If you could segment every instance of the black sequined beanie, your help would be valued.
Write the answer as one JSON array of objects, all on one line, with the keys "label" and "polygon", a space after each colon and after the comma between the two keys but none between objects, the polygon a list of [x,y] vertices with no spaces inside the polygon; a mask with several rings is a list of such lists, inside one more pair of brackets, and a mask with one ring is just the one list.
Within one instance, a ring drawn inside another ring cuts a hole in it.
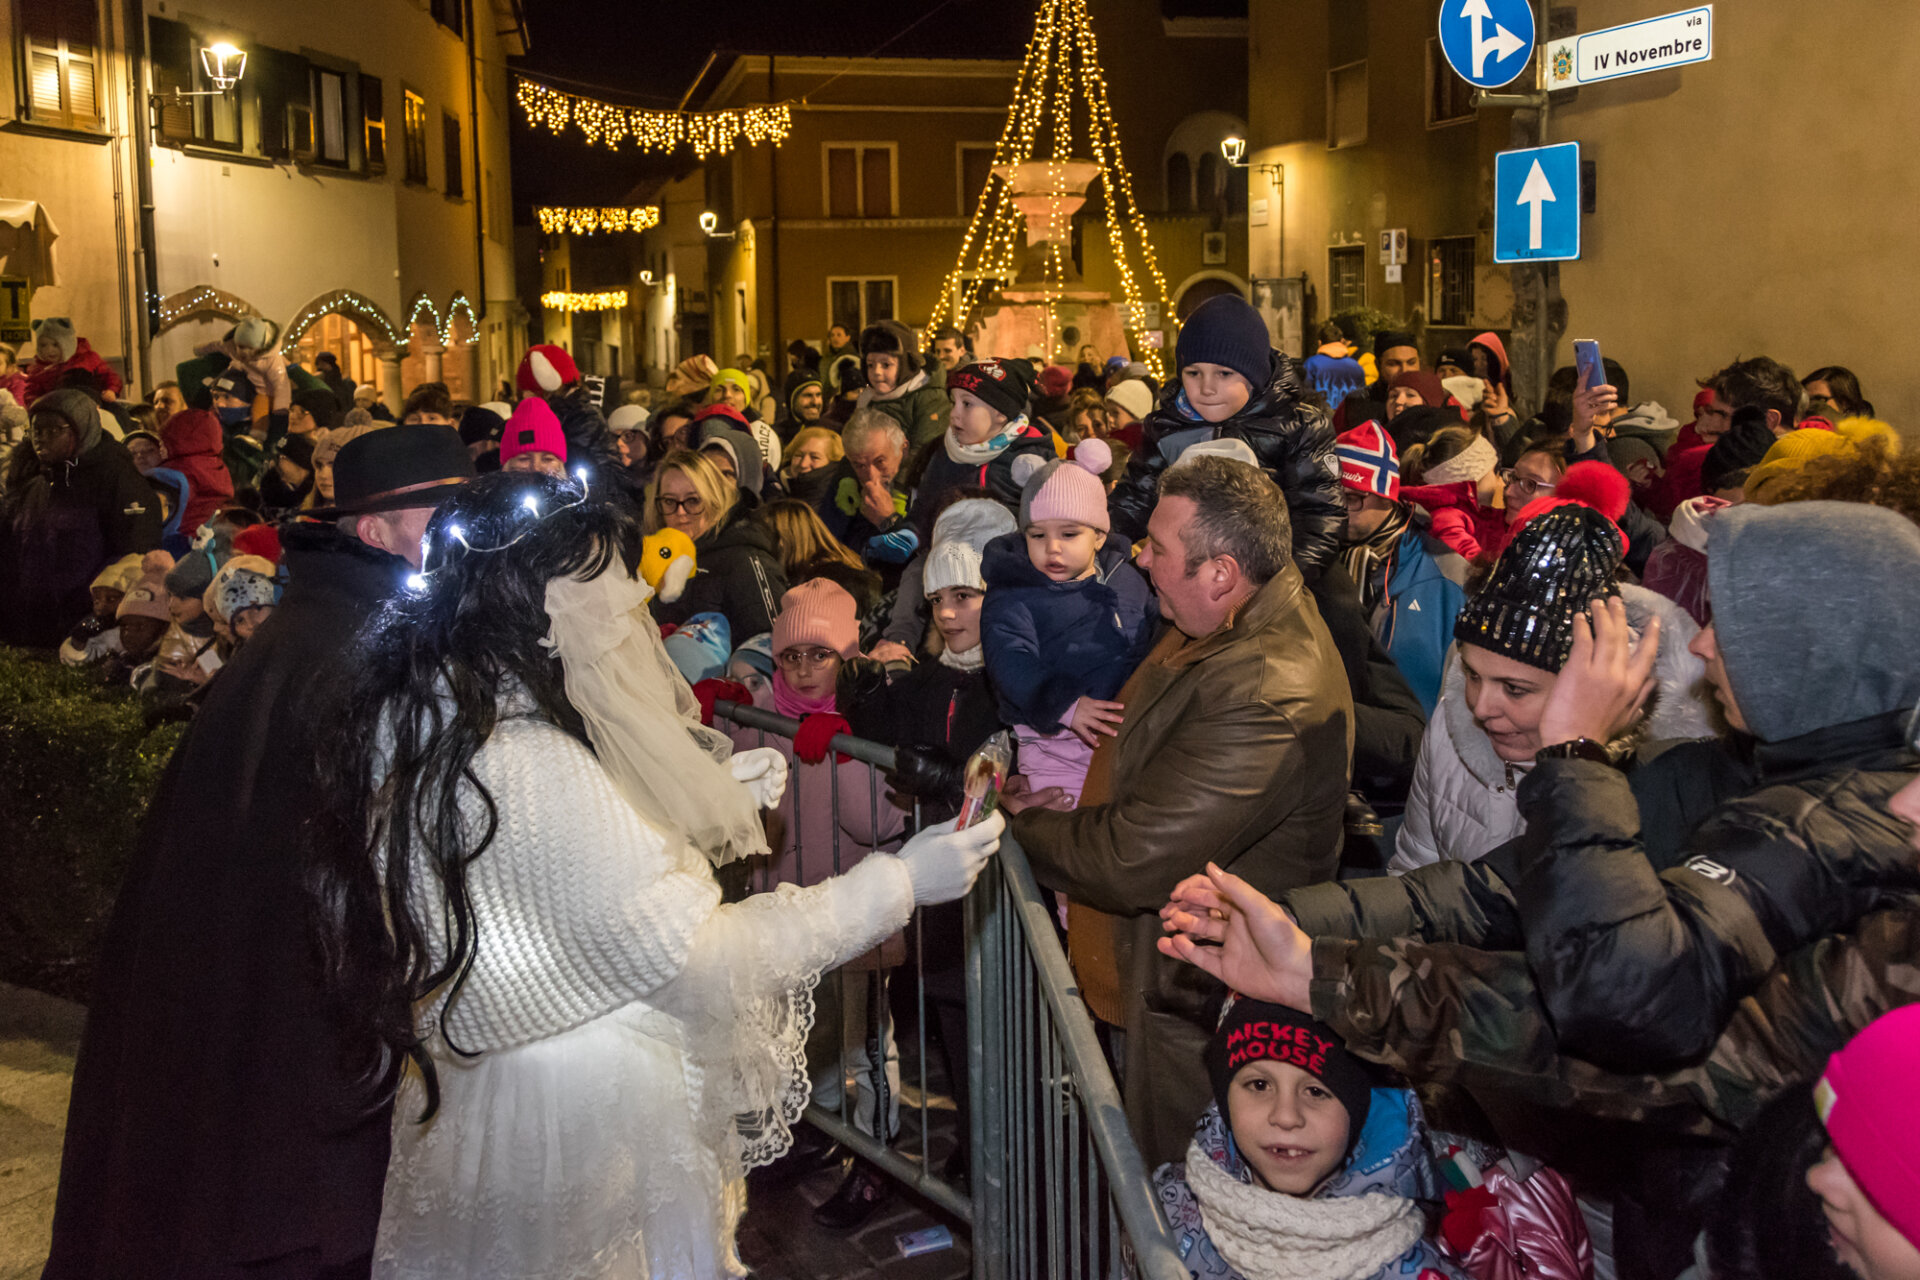
[{"label": "black sequined beanie", "polygon": [[1619,530],[1604,514],[1580,503],[1566,503],[1532,517],[1517,531],[1496,562],[1484,587],[1467,601],[1456,619],[1454,639],[1555,674],[1566,663],[1573,642],[1573,619],[1589,611],[1592,599],[1617,596],[1616,575],[1625,553]]}]

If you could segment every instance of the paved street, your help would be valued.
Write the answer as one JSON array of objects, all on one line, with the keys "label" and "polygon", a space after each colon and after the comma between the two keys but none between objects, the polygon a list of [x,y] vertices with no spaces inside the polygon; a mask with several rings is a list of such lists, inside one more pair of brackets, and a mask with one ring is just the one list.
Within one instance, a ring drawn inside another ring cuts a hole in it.
[{"label": "paved street", "polygon": [[73,1064],[84,1015],[80,1006],[20,988],[0,983],[0,1280],[25,1280],[39,1275],[47,1248]]},{"label": "paved street", "polygon": [[[0,984],[0,1280],[32,1280],[39,1275],[47,1249],[73,1063],[85,1014],[81,1006],[12,985]],[[922,1200],[900,1193],[860,1231],[843,1236],[818,1229],[811,1220],[812,1210],[832,1195],[842,1174],[834,1168],[789,1188],[755,1196],[740,1236],[740,1252],[759,1280],[865,1280],[881,1276],[913,1280],[956,1280],[969,1274],[971,1257],[964,1231]],[[943,1223],[955,1230],[956,1247],[910,1260],[899,1257],[897,1237]],[[951,1101],[935,1096],[931,1157],[937,1169],[953,1148]],[[902,1105],[902,1150],[919,1151],[917,1093],[908,1087]]]}]

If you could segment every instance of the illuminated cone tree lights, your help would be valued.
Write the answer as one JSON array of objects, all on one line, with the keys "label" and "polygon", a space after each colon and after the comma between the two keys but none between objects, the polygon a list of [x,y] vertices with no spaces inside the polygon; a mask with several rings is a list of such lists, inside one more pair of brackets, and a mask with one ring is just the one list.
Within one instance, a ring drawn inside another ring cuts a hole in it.
[{"label": "illuminated cone tree lights", "polygon": [[[1043,0],[996,153],[993,173],[968,226],[957,263],[947,281],[938,313],[964,332],[972,321],[985,332],[999,330],[981,350],[999,354],[1023,354],[1007,347],[1017,334],[1031,331],[1048,356],[1075,336],[1107,355],[1125,354],[1128,341],[1119,330],[1138,331],[1151,304],[1168,313],[1165,282],[1134,195],[1109,104],[1086,0]],[[1068,251],[1072,216],[1084,205],[1090,187],[1102,195],[1109,248],[1121,281],[1124,307],[1115,315],[1108,296],[1076,280]],[[1159,349],[1141,351],[1156,377],[1164,376]],[[995,298],[980,298],[982,285],[999,285]]]}]

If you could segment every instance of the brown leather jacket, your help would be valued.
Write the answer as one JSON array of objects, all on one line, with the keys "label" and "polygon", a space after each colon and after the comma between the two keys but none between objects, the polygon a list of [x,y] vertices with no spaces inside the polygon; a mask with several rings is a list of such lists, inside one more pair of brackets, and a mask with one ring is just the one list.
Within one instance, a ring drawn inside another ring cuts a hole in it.
[{"label": "brown leather jacket", "polygon": [[1012,825],[1042,885],[1121,918],[1115,930],[1128,1033],[1125,1087],[1129,1118],[1150,1165],[1181,1159],[1211,1092],[1200,1056],[1223,989],[1202,971],[1158,955],[1159,912],[1176,883],[1216,861],[1272,896],[1332,877],[1340,850],[1353,740],[1353,707],[1343,667],[1324,623],[1297,570],[1290,563],[1218,632],[1196,640],[1165,636],[1135,678],[1113,753],[1111,801],[1067,812],[1027,810]]}]

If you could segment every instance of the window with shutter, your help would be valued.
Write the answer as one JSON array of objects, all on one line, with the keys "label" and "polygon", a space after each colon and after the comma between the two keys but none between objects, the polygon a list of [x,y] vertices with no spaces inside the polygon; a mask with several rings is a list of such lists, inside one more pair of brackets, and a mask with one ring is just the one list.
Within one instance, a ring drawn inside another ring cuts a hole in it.
[{"label": "window with shutter", "polygon": [[361,75],[359,84],[362,127],[366,171],[370,174],[383,174],[386,169],[386,124],[384,112],[383,83],[377,76]]},{"label": "window with shutter", "polygon": [[960,146],[959,185],[959,213],[970,216],[977,208],[990,180],[995,148],[991,146],[964,145]]},{"label": "window with shutter", "polygon": [[893,216],[892,175],[892,154],[890,150],[879,148],[864,149],[862,156],[862,212],[865,217],[874,218]]},{"label": "window with shutter", "polygon": [[346,79],[342,73],[314,67],[312,95],[314,126],[313,156],[317,163],[344,168],[348,162],[346,123]]},{"label": "window with shutter", "polygon": [[427,162],[427,117],[424,100],[421,96],[411,91],[403,91],[403,129],[405,181],[423,184],[428,183]]},{"label": "window with shutter", "polygon": [[34,123],[57,127],[91,129],[100,126],[97,67],[99,14],[92,0],[18,0],[24,69],[24,115]]},{"label": "window with shutter", "polygon": [[461,141],[462,131],[459,119],[450,113],[444,113],[443,118],[443,143],[445,170],[445,193],[450,197],[460,197],[464,195],[464,158]]},{"label": "window with shutter", "polygon": [[[193,89],[206,95],[192,99],[195,143],[201,146],[233,151],[241,150],[243,141],[240,91],[216,92],[216,87],[206,75],[199,53],[199,46],[211,42],[196,38],[194,51],[190,61]],[[276,69],[268,75],[278,85],[286,76],[284,60],[295,56],[263,49]],[[282,94],[276,116],[284,122],[286,97]],[[256,81],[256,94],[262,82]]]},{"label": "window with shutter", "polygon": [[155,113],[159,144],[183,145],[192,142],[194,134],[194,114],[191,100],[173,100],[174,91],[187,92],[193,88],[192,64],[194,55],[192,34],[184,24],[157,17],[148,17],[148,43],[153,92],[162,96]]},{"label": "window with shutter", "polygon": [[1369,92],[1367,63],[1360,61],[1329,70],[1327,84],[1328,149],[1341,149],[1364,144],[1368,138]]},{"label": "window with shutter", "polygon": [[[311,101],[310,70],[304,58],[292,53],[260,46],[249,54],[249,72],[259,109],[260,133],[259,148],[262,155],[284,160],[298,151],[305,160],[311,153]],[[301,115],[297,121],[293,119],[296,107]]]},{"label": "window with shutter", "polygon": [[853,148],[829,148],[827,152],[827,212],[829,217],[855,217],[859,215],[859,172],[858,151]]}]

